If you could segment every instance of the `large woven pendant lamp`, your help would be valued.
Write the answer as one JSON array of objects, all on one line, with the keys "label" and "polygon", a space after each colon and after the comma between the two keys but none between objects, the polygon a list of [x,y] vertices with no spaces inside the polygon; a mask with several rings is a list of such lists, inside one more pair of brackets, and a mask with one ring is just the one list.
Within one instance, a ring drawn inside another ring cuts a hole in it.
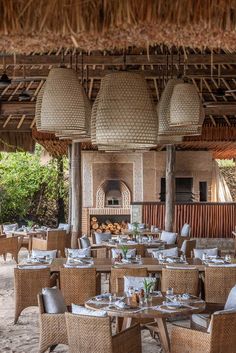
[{"label": "large woven pendant lamp", "polygon": [[88,120],[90,120],[91,112],[90,103],[78,79],[75,71],[71,69],[60,67],[62,68],[52,68],[46,81],[42,100],[41,115],[41,128],[45,131],[53,132],[68,131],[79,131],[77,133],[88,134]]},{"label": "large woven pendant lamp", "polygon": [[197,125],[179,126],[170,126],[170,110],[171,100],[173,93],[174,89],[177,85],[185,83],[182,79],[170,79],[167,84],[162,94],[161,98],[157,107],[158,121],[158,143],[175,143],[181,142],[184,136],[191,136],[200,135],[201,133],[202,124],[204,119],[204,111],[202,108],[200,119]]},{"label": "large woven pendant lamp", "polygon": [[45,83],[44,83],[38,93],[36,101],[35,112],[35,117],[36,127],[38,131],[42,131],[41,122],[41,113],[42,101],[45,87]]},{"label": "large woven pendant lamp", "polygon": [[183,82],[185,83],[180,83],[174,86],[174,87],[170,102],[170,126],[199,126],[202,114],[202,105],[196,87],[192,84]]},{"label": "large woven pendant lamp", "polygon": [[[92,113],[92,140],[99,146],[109,146],[122,146],[127,149],[137,149],[150,148],[157,145],[157,118],[154,106],[150,96],[145,78],[141,75],[128,72],[121,72],[107,75],[102,80],[98,98]],[[93,137],[94,129],[95,122],[95,138]]]}]

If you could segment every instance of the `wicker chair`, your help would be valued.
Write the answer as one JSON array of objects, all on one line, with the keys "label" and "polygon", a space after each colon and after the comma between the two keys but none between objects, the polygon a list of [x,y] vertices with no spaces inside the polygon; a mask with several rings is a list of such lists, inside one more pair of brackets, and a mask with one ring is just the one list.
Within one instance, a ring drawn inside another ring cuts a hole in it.
[{"label": "wicker chair", "polygon": [[46,239],[43,239],[34,237],[32,241],[32,249],[43,250],[57,250],[61,253],[60,254],[61,257],[65,257],[65,251],[67,235],[65,230],[49,230],[46,235]]},{"label": "wicker chair", "polygon": [[20,249],[21,245],[21,238],[19,237],[14,236],[10,237],[1,236],[0,239],[0,255],[3,255],[5,261],[6,259],[6,254],[9,252],[18,264],[18,253]]},{"label": "wicker chair", "polygon": [[59,344],[68,344],[66,325],[65,314],[49,314],[45,313],[42,294],[38,294],[37,299],[38,297],[39,315],[40,338],[39,341],[39,353],[44,353],[48,349]]},{"label": "wicker chair", "polygon": [[169,288],[173,288],[175,294],[179,294],[188,293],[197,296],[199,291],[199,273],[198,269],[173,269],[163,268],[162,270],[161,285],[161,289],[164,293]]},{"label": "wicker chair", "polygon": [[54,285],[55,283],[54,277],[50,277],[50,268],[40,269],[22,269],[14,268],[14,279],[15,301],[15,316],[14,323],[16,324],[21,313],[25,308],[32,306],[38,306],[37,298],[37,294],[45,287],[49,287]]},{"label": "wicker chair", "polygon": [[110,283],[110,289],[111,293],[118,293],[118,292],[122,293],[124,290],[124,279],[123,281],[124,276],[128,276],[145,277],[148,275],[147,269],[143,267],[138,267],[140,268],[112,268],[111,270]]},{"label": "wicker chair", "polygon": [[116,335],[112,336],[111,327],[111,321],[110,317],[93,317],[77,315],[66,313],[66,320],[68,339],[70,353],[90,353],[94,352],[99,353],[142,353],[141,344],[141,334],[139,325],[132,326],[128,329],[123,331]]},{"label": "wicker chair", "polygon": [[182,244],[181,248],[181,252],[188,258],[191,258],[192,252],[193,254],[193,249],[196,248],[196,240],[186,240],[186,238]]},{"label": "wicker chair", "polygon": [[231,289],[236,283],[236,267],[206,267],[205,272],[205,301],[208,303],[220,304],[224,305],[228,297],[229,293]]},{"label": "wicker chair", "polygon": [[177,327],[172,328],[171,341],[171,353],[223,353],[236,353],[236,337],[235,333],[236,329],[236,313],[228,313],[226,314],[216,314],[212,316],[212,325],[211,332],[209,333],[200,332],[200,331]]},{"label": "wicker chair", "polygon": [[69,306],[73,303],[76,304],[84,305],[84,302],[88,300],[89,298],[94,296],[100,293],[100,275],[96,275],[96,268],[60,268],[60,287],[65,300],[66,305]]}]

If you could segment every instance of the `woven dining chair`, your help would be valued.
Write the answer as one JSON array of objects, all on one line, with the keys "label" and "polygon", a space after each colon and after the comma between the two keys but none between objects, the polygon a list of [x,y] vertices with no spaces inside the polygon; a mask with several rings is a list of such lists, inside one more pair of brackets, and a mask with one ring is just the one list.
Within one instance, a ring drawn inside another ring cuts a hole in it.
[{"label": "woven dining chair", "polygon": [[166,292],[168,288],[173,288],[175,294],[180,294],[187,293],[198,296],[199,292],[199,273],[198,269],[182,269],[172,268],[174,269],[167,268],[163,268],[162,270],[161,281],[161,290],[162,292]]},{"label": "woven dining chair", "polygon": [[147,277],[148,275],[147,269],[143,267],[138,267],[134,268],[130,267],[125,267],[127,268],[112,268],[111,270],[110,283],[110,292],[113,293],[122,293],[124,290],[124,276],[144,277]]},{"label": "woven dining chair", "polygon": [[21,313],[25,308],[32,306],[38,306],[37,297],[38,293],[45,287],[51,287],[55,285],[55,281],[54,276],[52,278],[50,275],[50,268],[38,269],[24,269],[14,268],[14,280],[15,302],[15,314],[14,323],[16,324]]},{"label": "woven dining chair", "polygon": [[60,252],[60,256],[65,258],[65,250],[67,238],[67,234],[65,230],[62,230],[54,229],[52,230],[48,230],[45,239],[34,237],[33,236],[32,243],[32,249],[43,250],[57,250]]},{"label": "woven dining chair", "polygon": [[205,288],[205,299],[206,303],[219,304],[224,305],[228,297],[229,293],[231,289],[236,283],[236,267],[206,267],[205,272],[204,286]]},{"label": "woven dining chair", "polygon": [[46,313],[44,307],[42,294],[38,294],[37,299],[38,299],[39,313],[39,327],[40,331],[39,344],[39,353],[43,353],[52,347],[54,347],[59,344],[63,344],[67,345],[68,343],[66,325],[65,314],[50,314]]},{"label": "woven dining chair", "polygon": [[182,244],[181,249],[180,249],[182,253],[187,257],[185,258],[191,258],[192,252],[193,254],[193,249],[196,248],[196,240],[184,240]]},{"label": "woven dining chair", "polygon": [[66,305],[69,306],[73,303],[83,305],[89,298],[93,297],[98,294],[100,294],[100,274],[96,274],[96,268],[60,268],[60,288],[62,292]]},{"label": "woven dining chair", "polygon": [[210,333],[203,332],[186,328],[176,326],[172,328],[171,337],[171,353],[236,353],[236,313],[214,314],[212,315],[211,328]]},{"label": "woven dining chair", "polygon": [[7,253],[11,254],[14,260],[18,263],[18,255],[21,245],[21,238],[16,236],[7,237],[3,236],[1,236],[0,239],[0,255],[3,255],[4,260],[6,260],[6,257]]},{"label": "woven dining chair", "polygon": [[112,337],[111,322],[110,317],[103,317],[85,316],[66,313],[66,321],[69,347],[70,353],[120,353],[142,353],[141,344],[141,334],[139,325],[135,325],[113,336]]}]

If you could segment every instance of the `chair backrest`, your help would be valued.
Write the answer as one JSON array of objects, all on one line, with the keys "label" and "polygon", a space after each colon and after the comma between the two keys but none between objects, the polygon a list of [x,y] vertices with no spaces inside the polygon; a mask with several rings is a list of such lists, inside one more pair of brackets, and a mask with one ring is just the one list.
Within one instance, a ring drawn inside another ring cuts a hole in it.
[{"label": "chair backrest", "polygon": [[89,239],[86,235],[83,235],[82,237],[78,239],[79,243],[79,247],[82,249],[86,248],[91,247],[91,243]]},{"label": "chair backrest", "polygon": [[3,237],[1,238],[0,236],[0,254],[9,253],[13,254],[14,253],[19,250],[19,242],[18,237],[16,237],[12,236],[14,237],[9,237],[7,238]]},{"label": "chair backrest", "polygon": [[112,268],[111,270],[110,283],[110,289],[111,293],[123,293],[124,289],[124,276],[144,277],[147,277],[148,273],[146,268],[142,267],[130,268],[126,267],[128,268]]},{"label": "chair backrest", "polygon": [[212,315],[211,328],[211,348],[210,353],[222,352],[227,353],[231,353],[235,352],[236,342],[236,334],[235,336],[236,328],[236,312],[225,312],[227,313],[221,312],[215,313]]},{"label": "chair backrest", "polygon": [[40,291],[45,287],[50,287],[50,268],[40,269],[24,269],[14,268],[14,282],[15,298],[16,304],[21,301],[21,306],[29,307],[30,306],[37,306],[37,296]]},{"label": "chair backrest", "polygon": [[94,317],[78,315],[67,313],[65,313],[68,337],[68,342],[70,350],[70,353],[89,353],[93,352],[100,353],[112,353],[112,334],[111,330],[110,317]]},{"label": "chair backrest", "polygon": [[47,250],[52,250],[56,249],[59,251],[60,251],[62,257],[65,257],[66,238],[67,235],[65,230],[48,230],[47,233]]},{"label": "chair backrest", "polygon": [[198,269],[171,269],[164,268],[162,269],[161,284],[161,289],[164,293],[169,288],[173,288],[175,294],[179,294],[188,293],[197,296],[199,291],[199,273]]},{"label": "chair backrest", "polygon": [[183,245],[182,243],[181,249],[182,253],[186,255],[187,258],[190,258],[194,248],[196,248],[196,240],[184,240]]},{"label": "chair backrest", "polygon": [[181,231],[180,235],[183,237],[190,237],[191,231],[191,226],[189,224],[185,223],[182,228]]},{"label": "chair backrest", "polygon": [[84,302],[97,294],[96,291],[97,286],[96,275],[96,268],[60,268],[60,287],[65,300],[67,306],[73,304],[71,303],[77,304],[84,305]]},{"label": "chair backrest", "polygon": [[205,289],[205,299],[207,303],[225,304],[231,289],[236,283],[236,267],[206,267],[205,272],[205,283],[204,281]]}]

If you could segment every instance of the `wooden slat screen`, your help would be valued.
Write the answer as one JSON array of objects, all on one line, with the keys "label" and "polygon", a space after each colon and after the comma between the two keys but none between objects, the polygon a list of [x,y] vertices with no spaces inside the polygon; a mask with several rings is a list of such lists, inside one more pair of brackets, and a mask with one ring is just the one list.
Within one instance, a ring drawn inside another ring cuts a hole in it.
[{"label": "wooden slat screen", "polygon": [[[175,204],[175,224],[174,228],[176,232],[179,232],[184,223],[189,223],[192,228],[192,237],[212,237],[210,238],[218,237],[227,238],[232,237],[232,232],[235,228],[236,224],[236,203],[188,203],[184,204]],[[164,230],[165,208],[165,203],[140,203],[143,207],[142,215],[144,223],[148,224],[148,226],[155,225]]]}]

